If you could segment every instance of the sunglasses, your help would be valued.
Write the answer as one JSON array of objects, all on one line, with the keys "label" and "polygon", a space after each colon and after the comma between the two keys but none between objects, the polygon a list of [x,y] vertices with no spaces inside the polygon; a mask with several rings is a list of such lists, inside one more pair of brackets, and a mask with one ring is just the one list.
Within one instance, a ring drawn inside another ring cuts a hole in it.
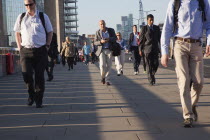
[{"label": "sunglasses", "polygon": [[28,6],[30,6],[30,7],[34,5],[34,3],[30,3],[32,4],[25,4],[26,8]]}]

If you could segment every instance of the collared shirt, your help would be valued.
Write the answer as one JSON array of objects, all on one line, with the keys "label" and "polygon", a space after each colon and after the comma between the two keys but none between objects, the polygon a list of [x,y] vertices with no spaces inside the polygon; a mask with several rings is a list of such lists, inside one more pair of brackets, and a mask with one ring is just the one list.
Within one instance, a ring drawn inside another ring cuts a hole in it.
[{"label": "collared shirt", "polygon": [[85,55],[89,55],[91,52],[91,47],[88,45],[84,45],[83,47],[84,53]]},{"label": "collared shirt", "polygon": [[153,25],[148,25],[151,30],[153,30]]},{"label": "collared shirt", "polygon": [[[21,45],[27,48],[38,48],[46,44],[46,33],[43,25],[42,24],[41,20],[39,16],[39,11],[36,10],[35,15],[31,17],[27,11],[26,14],[23,18],[20,27],[20,20],[21,14],[19,15],[17,19],[14,27],[14,31],[17,32],[21,33],[21,36],[22,40]],[[44,13],[45,25],[47,33],[48,33],[53,31],[51,23],[48,16],[45,14]]]},{"label": "collared shirt", "polygon": [[207,45],[210,45],[210,11],[209,4],[208,0],[204,0],[205,4],[205,6],[206,22],[203,22],[202,17],[202,11],[199,10],[199,5],[198,0],[181,0],[181,4],[178,15],[178,28],[176,32],[177,33],[173,33],[174,17],[173,11],[174,7],[174,0],[171,0],[169,3],[166,17],[164,25],[162,32],[161,41],[161,48],[162,54],[168,54],[168,49],[170,42],[170,38],[173,37],[189,38],[194,39],[201,39],[203,34],[203,31],[204,27],[207,31],[206,33],[207,35],[208,40],[207,41]]},{"label": "collared shirt", "polygon": [[[107,32],[102,32],[102,38],[105,39],[109,38],[109,34],[107,30],[105,31]],[[103,50],[104,49],[105,49],[109,48],[109,42],[105,43],[102,45]]]},{"label": "collared shirt", "polygon": [[138,42],[137,39],[139,39],[139,36],[137,32],[136,33],[132,33],[134,34],[134,38],[132,44],[132,46],[138,46]]}]

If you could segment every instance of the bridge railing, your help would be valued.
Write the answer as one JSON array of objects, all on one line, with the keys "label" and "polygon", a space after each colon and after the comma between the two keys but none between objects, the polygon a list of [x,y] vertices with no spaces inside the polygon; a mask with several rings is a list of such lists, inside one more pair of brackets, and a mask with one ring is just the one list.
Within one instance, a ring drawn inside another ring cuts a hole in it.
[{"label": "bridge railing", "polygon": [[19,50],[17,48],[7,47],[0,47],[0,78],[1,76],[5,76],[7,75],[16,73],[21,71],[20,62]]}]

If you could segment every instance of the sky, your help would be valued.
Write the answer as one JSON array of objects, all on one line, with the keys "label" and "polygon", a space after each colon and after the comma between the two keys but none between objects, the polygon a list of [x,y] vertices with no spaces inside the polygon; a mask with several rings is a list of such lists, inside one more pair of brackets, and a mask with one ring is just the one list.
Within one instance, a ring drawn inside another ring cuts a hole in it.
[{"label": "sky", "polygon": [[[107,27],[110,27],[116,29],[116,24],[121,24],[121,16],[128,16],[129,13],[133,14],[133,17],[138,19],[139,17],[139,0],[78,0],[78,17],[79,21],[78,22],[79,26],[78,30],[80,35],[83,34],[95,34],[96,30],[100,29],[98,23],[101,19],[105,20]],[[143,5],[143,9],[144,11],[157,10],[149,13],[153,14],[155,18],[155,24],[163,23],[165,19],[166,12],[168,4],[170,0],[142,0]],[[134,20],[134,24],[138,24],[138,20]]]}]

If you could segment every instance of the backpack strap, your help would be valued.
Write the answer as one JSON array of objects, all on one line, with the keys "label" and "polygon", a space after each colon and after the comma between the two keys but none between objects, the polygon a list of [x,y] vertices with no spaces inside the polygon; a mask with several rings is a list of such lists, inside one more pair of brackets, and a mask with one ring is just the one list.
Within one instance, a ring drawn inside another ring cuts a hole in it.
[{"label": "backpack strap", "polygon": [[43,26],[45,30],[46,36],[47,34],[47,32],[45,24],[44,13],[43,12],[39,12],[39,16]]},{"label": "backpack strap", "polygon": [[21,27],[21,21],[22,23],[23,17],[27,14],[25,12],[21,14],[19,23]]},{"label": "backpack strap", "polygon": [[180,8],[181,2],[181,0],[174,0],[174,12],[173,10],[174,16],[174,22],[173,33],[175,33],[178,27],[178,13]]},{"label": "backpack strap", "polygon": [[198,0],[199,4],[199,10],[202,11],[202,17],[203,21],[206,21],[206,16],[205,9],[205,5],[204,0]]}]

